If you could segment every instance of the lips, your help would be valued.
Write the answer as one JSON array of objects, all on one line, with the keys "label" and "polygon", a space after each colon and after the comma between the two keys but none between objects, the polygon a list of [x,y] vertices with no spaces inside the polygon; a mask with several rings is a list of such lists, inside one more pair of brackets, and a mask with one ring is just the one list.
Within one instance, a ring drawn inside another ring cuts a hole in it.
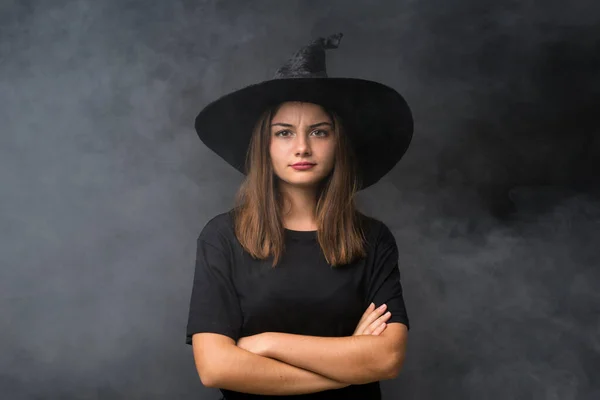
[{"label": "lips", "polygon": [[316,165],[313,163],[297,163],[295,164],[291,165],[293,166],[305,166]]},{"label": "lips", "polygon": [[316,164],[295,164],[291,166],[294,170],[301,171],[308,170],[312,169],[315,165]]}]

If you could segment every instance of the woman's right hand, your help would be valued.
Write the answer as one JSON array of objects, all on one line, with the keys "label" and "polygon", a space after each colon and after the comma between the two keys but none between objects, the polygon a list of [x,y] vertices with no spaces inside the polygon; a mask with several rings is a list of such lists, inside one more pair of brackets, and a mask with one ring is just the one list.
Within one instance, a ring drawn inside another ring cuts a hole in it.
[{"label": "woman's right hand", "polygon": [[378,335],[382,333],[388,325],[384,322],[390,318],[391,314],[390,312],[384,313],[386,309],[386,305],[385,304],[376,309],[372,302],[363,315],[356,328],[352,336],[365,335]]}]

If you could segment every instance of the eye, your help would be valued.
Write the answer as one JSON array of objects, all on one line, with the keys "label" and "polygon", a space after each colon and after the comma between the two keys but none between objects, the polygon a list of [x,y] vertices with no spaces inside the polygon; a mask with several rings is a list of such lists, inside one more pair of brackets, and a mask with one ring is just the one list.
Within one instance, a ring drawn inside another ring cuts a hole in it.
[{"label": "eye", "polygon": [[[285,135],[285,133],[290,133],[290,131],[288,130],[283,130],[276,133],[275,132],[275,136],[287,137],[290,135]],[[316,130],[311,133],[321,133],[321,135],[317,135],[317,136],[322,137],[324,137],[328,135],[328,132],[324,130]]]}]

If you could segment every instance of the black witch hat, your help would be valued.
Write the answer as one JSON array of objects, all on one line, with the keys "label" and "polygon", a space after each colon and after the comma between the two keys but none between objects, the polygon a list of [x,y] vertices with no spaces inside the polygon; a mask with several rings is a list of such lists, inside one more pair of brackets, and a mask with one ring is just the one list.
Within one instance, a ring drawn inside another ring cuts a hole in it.
[{"label": "black witch hat", "polygon": [[267,107],[287,101],[297,101],[314,103],[333,110],[339,115],[356,157],[361,184],[359,191],[376,183],[394,167],[408,149],[413,133],[413,121],[410,109],[403,97],[395,90],[381,83],[356,78],[328,77],[326,70],[325,50],[337,48],[343,35],[339,33],[325,38],[320,37],[301,49],[276,71],[273,79],[254,84],[228,94],[207,105],[195,119],[195,129],[204,144],[240,172],[246,175],[245,160],[253,128],[259,117]]}]

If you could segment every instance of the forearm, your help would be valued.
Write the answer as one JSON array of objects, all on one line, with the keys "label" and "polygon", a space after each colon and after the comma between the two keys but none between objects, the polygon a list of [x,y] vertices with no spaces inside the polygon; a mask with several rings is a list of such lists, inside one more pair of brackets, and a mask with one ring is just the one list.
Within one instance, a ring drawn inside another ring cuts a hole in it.
[{"label": "forearm", "polygon": [[311,371],[296,367],[277,360],[261,356],[232,345],[227,351],[223,351],[223,355],[213,372],[214,375],[210,378],[209,387],[220,388],[252,394],[275,395],[291,395],[312,393],[345,387],[349,384],[336,381]]},{"label": "forearm", "polygon": [[340,337],[327,337],[309,336],[275,332],[270,332],[268,340],[269,345],[265,355],[269,357],[300,368],[311,371],[336,381],[352,384],[364,384],[381,380],[390,379],[392,367],[394,362],[392,352],[387,349],[382,337],[371,335],[367,335]]}]

